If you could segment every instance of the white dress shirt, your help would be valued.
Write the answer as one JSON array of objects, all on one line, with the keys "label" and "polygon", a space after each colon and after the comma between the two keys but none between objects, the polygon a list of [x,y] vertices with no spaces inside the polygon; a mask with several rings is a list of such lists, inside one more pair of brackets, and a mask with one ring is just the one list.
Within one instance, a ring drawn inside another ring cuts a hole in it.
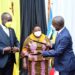
[{"label": "white dress shirt", "polygon": [[62,32],[65,27],[65,25],[63,28],[56,32],[58,33],[58,34]]},{"label": "white dress shirt", "polygon": [[10,36],[9,33],[9,29],[3,25],[1,23],[1,26],[6,34],[9,36]]}]

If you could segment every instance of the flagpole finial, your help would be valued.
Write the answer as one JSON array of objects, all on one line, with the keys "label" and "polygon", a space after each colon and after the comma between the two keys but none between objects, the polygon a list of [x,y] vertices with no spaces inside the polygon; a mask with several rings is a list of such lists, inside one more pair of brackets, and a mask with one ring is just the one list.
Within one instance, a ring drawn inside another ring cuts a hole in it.
[{"label": "flagpole finial", "polygon": [[11,6],[10,9],[13,15],[14,15],[14,2],[11,2]]}]

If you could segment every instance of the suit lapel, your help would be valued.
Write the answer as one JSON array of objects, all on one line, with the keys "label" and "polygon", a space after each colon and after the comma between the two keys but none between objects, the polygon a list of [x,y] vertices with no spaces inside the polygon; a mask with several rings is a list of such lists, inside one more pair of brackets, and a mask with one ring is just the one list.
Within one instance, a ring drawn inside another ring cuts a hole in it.
[{"label": "suit lapel", "polygon": [[64,32],[66,28],[64,28],[58,35],[56,38],[55,46],[56,45],[57,46],[62,36],[62,35]]},{"label": "suit lapel", "polygon": [[60,36],[59,34],[56,38],[55,45],[55,47],[57,47],[60,37]]},{"label": "suit lapel", "polygon": [[5,36],[4,35],[8,37],[9,39],[9,37],[5,32],[1,26],[0,27],[1,32],[0,30],[0,32],[4,34],[1,35]]},{"label": "suit lapel", "polygon": [[0,38],[5,44],[9,43],[10,36],[9,38],[8,36],[4,31],[2,27],[0,25]]}]

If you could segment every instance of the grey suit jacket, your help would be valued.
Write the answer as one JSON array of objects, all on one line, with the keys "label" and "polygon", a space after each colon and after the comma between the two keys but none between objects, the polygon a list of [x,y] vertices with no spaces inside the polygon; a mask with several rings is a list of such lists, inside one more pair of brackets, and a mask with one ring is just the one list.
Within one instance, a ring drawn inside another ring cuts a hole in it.
[{"label": "grey suit jacket", "polygon": [[9,30],[10,34],[10,37],[8,37],[6,33],[4,31],[0,25],[0,68],[4,68],[7,63],[9,60],[10,55],[12,55],[12,59],[13,57],[12,62],[14,60],[15,62],[15,56],[12,52],[11,54],[7,53],[3,54],[3,48],[8,47],[8,46],[12,47],[16,46],[19,47],[19,43],[16,37],[14,30],[10,28],[10,32]]}]

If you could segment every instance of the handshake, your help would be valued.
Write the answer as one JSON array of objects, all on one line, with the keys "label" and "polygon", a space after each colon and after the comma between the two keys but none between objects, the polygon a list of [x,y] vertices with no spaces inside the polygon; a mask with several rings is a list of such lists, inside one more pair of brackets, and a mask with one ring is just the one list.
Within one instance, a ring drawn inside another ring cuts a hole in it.
[{"label": "handshake", "polygon": [[32,55],[37,55],[42,54],[42,51],[40,50],[36,51],[35,51],[30,54]]},{"label": "handshake", "polygon": [[12,53],[10,52],[14,53],[19,52],[19,48],[17,47],[7,47],[3,48],[3,54],[8,53]]},{"label": "handshake", "polygon": [[21,54],[21,58],[23,58],[27,56],[28,57],[30,55],[38,55],[42,54],[42,51],[34,51],[30,53],[29,53],[26,51],[22,51]]}]

